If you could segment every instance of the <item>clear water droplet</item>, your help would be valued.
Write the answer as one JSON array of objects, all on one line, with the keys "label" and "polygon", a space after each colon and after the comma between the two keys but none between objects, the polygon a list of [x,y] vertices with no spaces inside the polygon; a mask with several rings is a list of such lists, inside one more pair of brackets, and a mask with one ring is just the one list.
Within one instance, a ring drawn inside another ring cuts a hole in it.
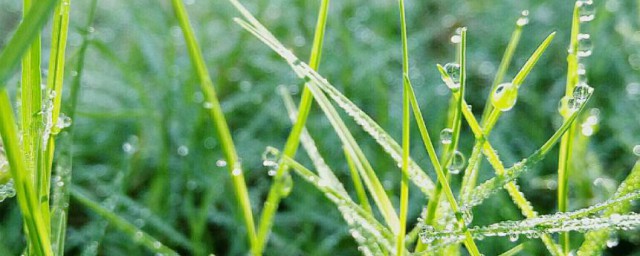
[{"label": "clear water droplet", "polygon": [[189,153],[189,148],[187,146],[183,145],[182,145],[178,147],[177,152],[179,156],[183,156],[183,157],[188,155]]},{"label": "clear water droplet", "polygon": [[616,234],[614,233],[612,233],[609,237],[607,241],[606,240],[606,245],[608,248],[612,248],[618,245],[619,244],[619,240]]},{"label": "clear water droplet", "polygon": [[509,235],[509,239],[511,242],[515,242],[519,239],[519,235],[514,233],[513,233]]},{"label": "clear water droplet", "polygon": [[210,102],[204,102],[203,104],[203,108],[207,109],[211,109],[213,106],[214,105]]},{"label": "clear water droplet", "polygon": [[570,98],[568,101],[568,106],[572,113],[576,111],[580,108],[581,104],[579,101],[574,99],[575,98]]},{"label": "clear water droplet", "polygon": [[263,152],[262,156],[263,162],[263,166],[267,167],[276,168],[277,168],[278,164],[278,152],[274,149],[270,147],[269,147]]},{"label": "clear water droplet", "polygon": [[583,0],[576,2],[579,8],[578,13],[579,11],[579,18],[580,22],[588,22],[594,19],[595,17],[595,9],[593,5],[593,1],[591,0]]},{"label": "clear water droplet", "polygon": [[591,37],[589,34],[578,34],[578,50],[577,55],[580,57],[587,57],[591,55],[593,46],[592,44]]},{"label": "clear water droplet", "polygon": [[529,17],[528,19],[529,12],[528,10],[524,10],[521,12],[521,16],[518,19],[516,23],[517,25],[521,27],[527,25],[529,22]]},{"label": "clear water droplet", "polygon": [[640,145],[635,145],[633,148],[633,152],[636,156],[640,156]]},{"label": "clear water droplet", "polygon": [[501,111],[507,111],[511,110],[517,101],[518,94],[518,90],[517,86],[516,86],[511,83],[504,83],[497,86],[493,93],[491,98],[492,104],[495,108]]},{"label": "clear water droplet", "polygon": [[242,174],[242,169],[239,167],[237,167],[233,169],[232,174],[234,176],[238,176]]},{"label": "clear water droplet", "polygon": [[57,128],[61,130],[68,127],[72,124],[72,119],[64,114],[65,113],[60,113],[56,124]]},{"label": "clear water droplet", "polygon": [[225,161],[226,160],[220,159],[216,161],[216,166],[219,167],[225,167],[227,164],[227,162]]},{"label": "clear water droplet", "polygon": [[593,89],[587,84],[585,83],[579,83],[574,89],[573,94],[573,98],[580,104],[585,102],[591,93]]},{"label": "clear water droplet", "polygon": [[451,143],[452,141],[452,136],[453,132],[451,128],[444,128],[440,133],[440,140],[442,144],[447,145]]},{"label": "clear water droplet", "polygon": [[281,178],[282,178],[282,187],[281,187],[279,192],[280,194],[283,198],[288,196],[291,192],[293,187],[293,181],[291,176],[290,173],[286,172]]},{"label": "clear water droplet", "polygon": [[460,65],[457,63],[448,63],[444,65],[444,69],[449,77],[453,82],[454,84],[458,84],[458,88],[459,87],[460,79]]},{"label": "clear water droplet", "polygon": [[453,154],[452,157],[451,161],[448,167],[449,173],[454,174],[454,175],[459,174],[462,169],[463,169],[466,162],[464,155],[460,152],[456,150]]}]

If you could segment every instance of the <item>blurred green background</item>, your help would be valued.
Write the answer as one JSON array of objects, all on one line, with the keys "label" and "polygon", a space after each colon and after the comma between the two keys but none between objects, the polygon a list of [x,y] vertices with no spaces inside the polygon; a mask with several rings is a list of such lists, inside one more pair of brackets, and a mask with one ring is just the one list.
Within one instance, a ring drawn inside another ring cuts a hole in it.
[{"label": "blurred green background", "polygon": [[[162,221],[189,236],[189,220],[207,195],[208,210],[204,245],[216,255],[242,255],[248,252],[245,231],[237,209],[227,169],[215,166],[222,155],[189,59],[184,41],[168,1],[99,0],[86,57],[75,129],[73,183],[104,201],[120,191],[153,211]],[[407,1],[411,77],[432,138],[444,127],[450,93],[440,79],[434,64],[455,61],[455,46],[449,40],[457,27],[468,26],[468,78],[466,98],[479,116],[505,48],[522,10],[529,10],[529,20],[506,77],[510,80],[537,46],[553,30],[558,35],[524,83],[516,107],[504,115],[490,138],[507,166],[537,150],[562,122],[556,108],[565,88],[566,59],[573,1]],[[245,170],[255,217],[261,208],[272,180],[260,157],[266,146],[282,147],[291,127],[277,87],[285,86],[297,97],[302,85],[285,62],[231,20],[238,14],[227,1],[185,0]],[[585,62],[589,83],[596,91],[588,106],[599,110],[599,124],[593,136],[580,136],[575,168],[570,183],[570,210],[584,207],[609,198],[638,158],[631,150],[640,140],[640,0],[595,0],[596,18],[582,29],[593,38],[594,52]],[[320,73],[370,115],[397,140],[401,131],[401,50],[397,2],[390,0],[331,1]],[[293,193],[281,203],[266,255],[357,255],[357,249],[339,212],[320,192],[295,176]],[[243,1],[267,28],[303,59],[308,59],[319,1],[253,0]],[[67,250],[70,255],[144,255],[146,251],[109,226],[98,216],[71,201]],[[556,152],[519,179],[519,185],[541,214],[556,212]],[[314,106],[307,126],[324,156],[349,191],[353,189],[339,140],[322,112]],[[399,169],[375,142],[345,115],[347,122],[397,206],[399,187]],[[0,248],[17,256],[24,244],[15,198],[0,203]],[[65,91],[74,75],[90,1],[72,1]],[[476,208],[473,225],[484,225],[499,221],[523,219],[518,210],[503,191]],[[0,49],[8,40],[21,18],[21,1],[0,0]],[[640,235],[636,232],[621,233],[619,246],[607,250],[607,255],[640,255]],[[145,211],[119,206],[113,210],[165,242],[167,234],[147,227]],[[489,238],[477,242],[484,255],[496,255],[516,245],[506,239]],[[435,175],[417,136],[413,137],[412,155],[435,181]],[[427,200],[412,186],[409,215],[411,228]],[[541,255],[546,252],[540,241],[523,238],[518,241],[529,241],[522,255]],[[460,150],[468,156],[474,138],[464,122]],[[481,181],[493,176],[493,172],[485,162],[481,170]],[[49,25],[43,35],[43,56],[48,56]],[[312,168],[302,149],[296,158]],[[16,76],[8,87],[15,92],[18,81]],[[187,255],[189,249],[168,243]],[[582,236],[573,235],[575,246]],[[461,177],[453,177],[454,188]]]}]

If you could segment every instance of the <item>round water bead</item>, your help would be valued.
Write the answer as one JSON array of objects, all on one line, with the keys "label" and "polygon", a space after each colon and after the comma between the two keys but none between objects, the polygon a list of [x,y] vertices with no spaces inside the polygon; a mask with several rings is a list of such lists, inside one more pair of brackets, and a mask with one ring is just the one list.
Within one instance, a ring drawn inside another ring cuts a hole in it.
[{"label": "round water bead", "polygon": [[558,107],[558,112],[562,115],[560,116],[566,117],[570,116],[577,108],[572,108],[575,107],[575,102],[576,102],[572,97],[568,96],[564,96],[559,102]]},{"label": "round water bead", "polygon": [[442,130],[440,134],[440,140],[442,144],[447,145],[451,143],[452,141],[452,134],[453,132],[451,128],[446,128]]},{"label": "round water bead", "polygon": [[633,152],[636,156],[640,156],[640,145],[637,145],[633,147]]},{"label": "round water bead", "polygon": [[263,152],[262,156],[263,162],[263,166],[268,167],[276,167],[278,164],[278,152],[274,149],[270,147],[269,147]]},{"label": "round water bead", "polygon": [[460,65],[456,63],[448,63],[444,65],[444,69],[449,77],[453,82],[454,84],[458,84],[458,88],[459,87],[460,79]]},{"label": "round water bead", "polygon": [[449,165],[448,168],[449,173],[454,174],[454,175],[459,174],[462,169],[465,165],[466,161],[464,155],[460,152],[456,150],[453,154]]},{"label": "round water bead", "polygon": [[493,93],[491,98],[492,104],[495,108],[501,111],[508,111],[513,108],[517,100],[518,94],[518,88],[511,83],[504,83],[497,86]]},{"label": "round water bead", "polygon": [[527,25],[529,22],[529,17],[528,19],[529,12],[528,10],[524,10],[521,12],[521,16],[518,19],[516,23],[517,25],[521,27]]},{"label": "round water bead", "polygon": [[293,187],[293,181],[291,176],[289,172],[287,172],[281,177],[282,181],[282,186],[279,191],[280,194],[283,198],[288,196],[291,192]]},{"label": "round water bead", "polygon": [[593,89],[587,84],[583,82],[580,82],[574,89],[573,93],[573,97],[579,104],[583,103],[587,100]]},{"label": "round water bead", "polygon": [[589,34],[578,34],[578,50],[577,55],[580,57],[587,57],[591,55],[593,46],[592,43],[591,38]]},{"label": "round water bead", "polygon": [[583,0],[576,2],[579,8],[578,13],[579,11],[579,18],[580,22],[587,22],[593,20],[595,17],[595,9],[593,5],[593,1],[591,0]]}]

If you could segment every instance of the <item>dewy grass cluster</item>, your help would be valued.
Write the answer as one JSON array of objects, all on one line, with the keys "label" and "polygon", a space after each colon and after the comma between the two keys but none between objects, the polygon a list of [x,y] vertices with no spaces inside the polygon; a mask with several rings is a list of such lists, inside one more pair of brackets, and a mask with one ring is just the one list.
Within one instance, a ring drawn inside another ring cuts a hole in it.
[{"label": "dewy grass cluster", "polygon": [[[640,198],[640,163],[635,166],[610,199],[582,209],[570,211],[568,182],[575,173],[572,162],[582,160],[571,155],[583,144],[577,144],[576,137],[593,132],[598,116],[586,108],[595,91],[587,82],[583,60],[592,54],[591,37],[583,26],[595,18],[592,0],[578,0],[574,6],[567,63],[565,96],[560,99],[548,99],[552,105],[558,103],[562,124],[538,149],[511,166],[505,164],[489,136],[502,114],[516,107],[529,74],[545,68],[535,66],[557,34],[551,33],[542,40],[510,81],[504,80],[529,19],[527,10],[515,21],[515,28],[496,73],[480,119],[475,116],[466,100],[469,94],[467,53],[474,50],[467,47],[468,28],[460,27],[452,38],[456,48],[456,60],[434,67],[449,90],[447,127],[439,132],[429,132],[427,123],[433,121],[421,112],[423,101],[416,96],[412,82],[405,4],[404,0],[398,0],[400,37],[396,40],[401,47],[402,72],[397,74],[402,89],[401,114],[393,121],[401,124],[401,139],[398,143],[387,131],[319,73],[330,0],[321,0],[309,62],[304,62],[283,44],[237,0],[229,0],[241,16],[234,21],[281,57],[304,84],[299,104],[295,104],[288,87],[282,86],[278,89],[293,127],[281,149],[270,147],[263,154],[263,163],[272,179],[261,210],[257,212],[251,201],[259,198],[250,196],[241,159],[243,152],[238,152],[211,75],[182,0],[171,0],[171,7],[198,83],[206,116],[214,126],[208,133],[216,138],[224,157],[215,164],[227,169],[240,218],[246,232],[246,253],[262,255],[273,239],[272,231],[281,201],[292,193],[294,181],[303,180],[318,190],[332,203],[343,218],[360,252],[365,255],[460,255],[464,250],[471,255],[483,255],[477,244],[487,237],[499,237],[514,242],[514,247],[502,255],[515,255],[526,247],[519,238],[541,239],[549,255],[599,255],[606,246],[616,246],[610,235],[618,230],[635,230],[640,224],[640,216],[632,211],[631,202]],[[124,171],[115,178],[111,194],[102,202],[82,188],[71,184],[74,122],[80,91],[87,47],[91,44],[105,56],[115,59],[105,46],[93,41],[90,35],[97,1],[92,1],[82,36],[70,88],[64,88],[66,48],[71,0],[25,1],[23,20],[0,54],[0,203],[14,196],[20,209],[26,244],[22,255],[64,255],[70,197],[105,220],[95,227],[102,235],[110,225],[127,235],[131,241],[158,255],[207,255],[205,239],[216,234],[207,234],[206,223],[210,217],[212,189],[199,199],[185,198],[200,202],[189,207],[189,235],[165,223],[161,211],[171,205],[161,192],[171,186],[172,179],[167,167],[151,182],[152,197],[143,205],[126,196],[124,186],[130,173]],[[558,213],[540,215],[517,184],[520,177],[549,155],[557,144],[558,149]],[[343,153],[350,180],[341,180],[329,166],[312,134],[304,126],[314,107],[318,107],[339,138],[340,143],[327,150]],[[345,114],[376,142],[395,163],[401,191],[387,191],[377,168],[370,160],[341,113]],[[508,220],[480,226],[474,224],[481,216],[474,216],[474,208],[504,189],[522,215],[523,220]],[[459,148],[463,129],[469,128],[475,141],[470,153]],[[43,56],[42,29],[51,20],[50,56]],[[412,157],[417,149],[425,151],[431,166],[420,166]],[[5,86],[16,73],[20,74],[17,95],[11,95]],[[484,182],[479,179],[483,158],[487,161],[494,174]],[[312,169],[295,158],[300,144],[314,165]],[[427,199],[426,205],[408,205],[412,193]],[[133,137],[123,146],[124,152],[135,152],[137,137]],[[409,220],[409,208],[423,209],[418,220]],[[572,243],[570,232],[584,233],[581,244]],[[143,229],[145,225],[164,234],[162,241]],[[115,213],[117,209],[124,209],[137,219],[132,221]],[[85,253],[97,255],[99,242],[87,247]],[[459,187],[452,186],[451,179],[460,174],[462,181]],[[48,58],[48,67],[45,77],[42,71],[43,58]],[[187,156],[190,149],[180,146],[178,155]],[[419,146],[411,146],[412,136],[420,139]],[[429,177],[427,169],[433,169],[436,177]],[[63,101],[63,91],[69,90],[69,96]],[[431,138],[431,134],[439,134],[439,138]],[[293,173],[302,179],[292,178]]]}]

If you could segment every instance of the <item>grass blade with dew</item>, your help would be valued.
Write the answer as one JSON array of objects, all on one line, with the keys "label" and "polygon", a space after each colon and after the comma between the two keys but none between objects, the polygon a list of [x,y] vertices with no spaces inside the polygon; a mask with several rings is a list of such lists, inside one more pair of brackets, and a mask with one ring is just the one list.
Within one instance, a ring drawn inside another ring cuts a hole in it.
[{"label": "grass blade with dew", "polygon": [[133,224],[122,218],[93,200],[77,187],[72,187],[70,190],[71,196],[83,205],[107,220],[116,228],[130,236],[133,241],[145,247],[155,253],[162,255],[179,255],[173,250],[166,246],[156,239],[138,228]]},{"label": "grass blade with dew", "polygon": [[32,8],[28,12],[23,19],[23,21],[18,27],[14,34],[0,53],[0,87],[4,87],[6,82],[12,75],[22,57],[37,36],[44,25],[45,25],[59,0],[45,0],[40,2]]},{"label": "grass blade with dew", "polygon": [[353,160],[354,156],[350,155],[349,151],[343,146],[343,151],[347,162],[354,185],[354,188],[358,197],[361,206],[366,210],[371,213],[373,212],[368,200],[363,184],[362,186],[362,181],[360,177],[359,172]]},{"label": "grass blade with dew", "polygon": [[[480,146],[482,150],[475,150],[483,152],[494,169],[497,175],[502,175],[506,172],[503,163],[499,158],[495,150],[490,144],[486,134],[469,109],[464,107],[462,112],[476,138],[476,144]],[[555,32],[550,34],[536,50],[525,64],[521,70],[515,77],[510,85],[513,88],[505,88],[503,93],[515,93],[514,98],[509,102],[509,106],[505,106],[507,110],[511,109],[516,102],[517,96],[517,90],[551,41],[555,37]],[[507,183],[505,187],[511,197],[522,213],[527,218],[533,218],[537,216],[537,213],[516,184],[515,181]],[[561,255],[560,250],[551,237],[544,234],[541,238],[552,255]],[[497,107],[492,110],[488,124],[490,129],[498,118],[501,111],[505,111],[505,109],[499,109]],[[437,65],[439,70],[446,83],[452,88],[452,80],[441,66]],[[463,102],[465,106],[464,95],[459,91],[452,90],[456,98]]]},{"label": "grass blade with dew", "polygon": [[[555,220],[555,215],[546,215],[520,221],[505,221],[482,227],[474,227],[469,229],[475,238],[494,237],[509,237],[510,240],[515,241],[522,235],[528,238],[533,238],[556,233],[574,231],[584,232],[589,231],[606,229],[629,230],[636,228],[640,225],[640,214],[634,213],[620,215],[614,215],[606,217],[586,217],[573,219],[559,220]],[[465,236],[459,231],[436,231],[429,234],[433,237],[446,241],[446,243],[454,243],[462,241]]]},{"label": "grass blade with dew", "polygon": [[[563,212],[568,210],[568,182],[571,169],[571,157],[574,137],[576,126],[572,125],[566,134],[562,137],[558,159],[558,188],[557,192],[558,210]],[[581,1],[576,1],[573,10],[570,42],[569,49],[569,53],[567,59],[567,78],[565,91],[566,105],[572,100],[568,98],[573,96],[574,90],[578,82],[578,38],[580,31],[580,15],[579,13]],[[565,254],[568,254],[570,250],[570,238],[569,233],[562,233],[560,238]],[[561,114],[565,120],[568,119],[564,109],[567,106],[561,106]]]},{"label": "grass blade with dew", "polygon": [[[329,185],[344,195],[348,195],[348,194],[344,187],[326,163],[326,162],[319,152],[315,142],[309,133],[307,129],[303,127],[300,136],[300,141],[303,147],[312,161],[320,177],[328,181]],[[290,93],[285,86],[280,86],[278,89],[287,110],[290,120],[295,124],[297,117],[297,108],[292,98]]]},{"label": "grass blade with dew", "polygon": [[[247,11],[242,11],[244,16],[251,21],[251,25],[241,20],[236,19],[236,22],[255,35],[267,45],[284,58],[299,76],[303,78],[306,76],[316,82],[316,86],[327,94],[330,98],[362,127],[394,160],[400,166],[402,165],[401,154],[402,149],[399,144],[370,117],[334,87],[325,79],[316,72],[311,69],[300,66],[302,62],[271,35],[269,31],[263,26]],[[410,179],[427,197],[431,197],[434,185],[430,178],[425,173],[414,161],[410,159],[409,170]]]},{"label": "grass blade with dew", "polygon": [[[215,126],[217,134],[223,149],[223,151],[232,180],[237,200],[240,206],[247,231],[248,239],[252,249],[256,249],[259,242],[257,236],[249,197],[242,169],[233,141],[231,134],[216,94],[212,80],[206,67],[202,53],[195,37],[193,29],[190,24],[184,4],[181,0],[172,0],[172,5],[185,39],[192,64],[196,70],[200,84],[201,89],[207,102],[210,103],[210,114]],[[253,254],[260,254],[260,251],[253,250]]]},{"label": "grass blade with dew", "polygon": [[[273,153],[278,156],[303,178],[307,181],[311,183],[322,192],[324,193],[326,197],[336,204],[350,226],[360,227],[357,229],[362,231],[374,238],[373,240],[385,250],[389,252],[394,252],[393,241],[394,236],[391,231],[376,220],[373,215],[362,208],[354,202],[347,196],[342,195],[340,192],[327,185],[325,180],[315,174],[294,160],[282,154],[274,148],[269,148]],[[351,233],[359,244],[364,242],[359,241],[358,235]]]},{"label": "grass blade with dew", "polygon": [[402,104],[402,155],[401,176],[400,195],[399,218],[399,230],[396,236],[396,255],[400,256],[404,255],[408,206],[409,196],[409,178],[408,171],[409,167],[410,145],[410,123],[411,119],[409,94],[410,86],[408,76],[409,78],[409,60],[405,11],[404,0],[398,0],[399,5],[400,17],[402,52],[402,78],[403,83]]},{"label": "grass blade with dew", "polygon": [[[408,76],[405,76],[404,79],[407,85],[408,95],[419,129],[424,145],[436,172],[439,183],[445,193],[445,197],[449,204],[459,225],[466,228],[466,225],[452,191],[448,183],[448,179],[438,159],[427,129],[418,103]],[[462,28],[461,33],[460,58],[461,75],[459,88],[464,87],[464,68],[466,56],[466,28]],[[429,217],[434,215],[429,215],[430,205],[432,214],[435,213],[440,199],[434,196],[430,201],[427,207],[427,215],[423,224],[430,225]],[[480,254],[472,238],[470,233],[466,233],[465,244],[471,255],[478,255]],[[454,119],[454,127],[458,135],[454,135],[452,141],[452,146],[449,151],[454,150],[458,140],[460,128],[460,115],[456,114],[458,120]],[[420,238],[416,250],[417,252],[426,250],[425,245]],[[458,101],[457,108],[460,113],[462,101]],[[444,163],[451,160],[445,158]],[[456,143],[453,143],[455,139]]]},{"label": "grass blade with dew", "polygon": [[[266,201],[263,208],[258,229],[258,244],[254,247],[254,252],[262,252],[266,245],[273,221],[281,196],[280,192],[284,186],[284,176],[287,171],[287,166],[283,164],[278,167],[274,178],[274,182],[271,187]],[[284,154],[294,158],[299,144],[299,138],[305,125],[313,100],[313,96],[307,86],[304,86],[298,111],[297,118],[285,144],[284,150]],[[329,4],[330,0],[322,0],[320,5],[310,57],[310,67],[317,71],[320,62],[324,37]],[[235,1],[231,2],[238,7],[239,3]]]},{"label": "grass blade with dew", "polygon": [[50,239],[48,232],[49,228],[44,219],[41,211],[36,189],[30,176],[26,169],[22,151],[21,151],[15,119],[13,115],[13,110],[6,88],[0,87],[0,133],[9,165],[11,174],[14,180],[14,186],[16,191],[18,203],[22,214],[22,217],[27,234],[27,239],[29,246],[31,252],[38,255],[52,255]]},{"label": "grass blade with dew", "polygon": [[525,172],[544,158],[552,148],[556,144],[577,118],[584,110],[586,103],[591,96],[590,95],[586,102],[581,105],[579,109],[575,110],[570,116],[552,136],[537,150],[528,157],[515,164],[504,172],[506,173],[490,179],[479,185],[474,188],[474,193],[470,194],[468,198],[463,198],[463,203],[462,207],[469,209],[482,203],[487,198],[502,189],[508,183],[517,179],[521,174]]},{"label": "grass blade with dew", "polygon": [[[607,202],[617,203],[614,207],[607,207],[604,209],[603,216],[611,217],[617,215],[627,212],[631,209],[631,205],[627,199],[630,198],[637,201],[640,197],[640,161],[637,161],[627,178],[620,184],[612,199],[608,200]],[[578,255],[601,255],[603,250],[607,244],[607,241],[611,235],[612,230],[604,229],[606,230],[593,231],[585,234],[585,239],[578,251]]]},{"label": "grass blade with dew", "polygon": [[[477,140],[474,145],[467,168],[463,177],[461,189],[461,198],[466,198],[471,191],[474,186],[475,188],[479,170],[479,165],[481,161],[482,141]],[[511,85],[516,87],[518,89],[551,42],[555,36],[555,32],[553,32],[543,41],[529,58],[511,82]],[[497,90],[497,86],[493,88],[487,101],[488,105],[492,106],[486,120],[484,118],[480,121],[483,133],[488,137],[497,121],[501,115],[502,111],[495,108],[491,104],[494,91]]]},{"label": "grass blade with dew", "polygon": [[232,1],[236,7],[252,24],[240,19],[235,19],[236,22],[259,39],[270,47],[288,62],[296,74],[306,82],[306,86],[308,87],[333,127],[344,146],[348,149],[349,153],[355,155],[354,162],[364,170],[361,174],[365,183],[388,226],[395,234],[398,228],[398,218],[392,205],[382,185],[369,162],[366,158],[362,150],[356,142],[354,138],[325,94],[318,87],[320,83],[328,84],[328,82],[309,66],[302,62],[271,35],[241,4],[236,1]]},{"label": "grass blade with dew", "polygon": [[[66,132],[61,136],[60,141],[62,147],[55,170],[56,180],[52,189],[51,222],[51,233],[52,247],[55,255],[64,255],[64,249],[69,201],[68,187],[71,181],[72,162],[73,130],[71,121],[74,117],[70,112],[68,116],[60,116],[61,111],[63,78],[65,67],[65,53],[69,20],[70,0],[62,0],[54,12],[54,17],[52,41],[50,60],[49,74],[47,82],[47,87],[49,91],[54,91],[56,95],[53,100],[53,107],[51,121],[55,120],[53,127],[52,136],[50,136],[45,155],[46,159],[45,163],[48,170],[49,177],[51,177],[56,134],[60,133],[60,130],[69,126]],[[95,13],[95,9],[96,1],[92,1],[89,13],[89,22],[91,22]],[[80,83],[81,71],[78,71],[74,83]],[[78,58],[83,58],[86,51],[81,49],[81,54]],[[70,94],[77,97],[79,92],[75,91]],[[73,99],[73,109],[78,99]],[[75,87],[71,89],[79,90]]]},{"label": "grass blade with dew", "polygon": [[514,256],[519,254],[524,248],[524,243],[520,244],[499,255],[500,256]]},{"label": "grass blade with dew", "polygon": [[525,27],[528,23],[528,10],[523,10],[521,16],[517,19],[516,23],[516,27],[511,36],[504,53],[492,83],[491,87],[489,91],[489,95],[485,104],[481,118],[481,123],[482,127],[485,127],[485,123],[491,110],[493,109],[493,105],[491,103],[491,99],[494,91],[498,85],[502,82],[510,64],[512,60],[513,55],[520,41],[521,36],[524,25]]}]

